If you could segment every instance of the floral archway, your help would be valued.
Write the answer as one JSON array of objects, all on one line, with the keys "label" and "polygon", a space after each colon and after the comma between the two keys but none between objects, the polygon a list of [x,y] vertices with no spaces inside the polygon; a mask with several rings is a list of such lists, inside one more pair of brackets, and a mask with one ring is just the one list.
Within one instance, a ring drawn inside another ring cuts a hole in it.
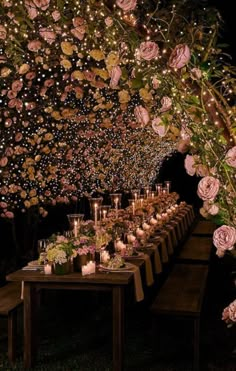
[{"label": "floral archway", "polygon": [[201,213],[224,227],[219,228],[214,241],[220,256],[235,245],[236,239],[235,194],[236,142],[235,131],[235,112],[233,101],[235,67],[231,66],[229,58],[217,41],[221,21],[218,12],[210,8],[201,8],[192,2],[172,1],[160,2],[148,0],[85,1],[67,0],[24,0],[20,2],[2,0],[0,6],[0,51],[1,127],[0,166],[1,178],[0,191],[1,197],[0,210],[2,217],[13,218],[15,209],[25,210],[36,207],[41,215],[47,216],[47,204],[65,203],[95,191],[102,192],[113,189],[129,189],[150,184],[154,179],[163,159],[175,150],[188,153],[184,164],[188,173],[201,176],[197,193],[204,202]]}]

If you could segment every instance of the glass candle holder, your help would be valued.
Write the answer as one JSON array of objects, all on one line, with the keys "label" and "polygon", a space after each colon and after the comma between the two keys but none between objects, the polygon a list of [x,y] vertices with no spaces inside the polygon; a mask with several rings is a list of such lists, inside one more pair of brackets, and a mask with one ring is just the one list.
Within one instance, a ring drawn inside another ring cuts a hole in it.
[{"label": "glass candle holder", "polygon": [[78,232],[80,228],[80,224],[84,217],[84,214],[67,214],[68,221],[69,221],[70,228],[73,232],[75,238],[76,237],[78,236]]},{"label": "glass candle holder", "polygon": [[116,218],[118,218],[118,209],[121,208],[121,200],[122,194],[118,193],[114,193],[110,194],[111,201],[111,205],[114,210],[115,208],[116,214]]},{"label": "glass candle holder", "polygon": [[170,193],[171,185],[171,181],[165,181],[165,187],[168,194]]},{"label": "glass candle holder", "polygon": [[158,195],[161,195],[162,193],[162,183],[158,183],[157,185],[156,183],[156,190]]},{"label": "glass candle holder", "polygon": [[131,191],[132,197],[135,201],[137,201],[140,195],[140,190],[136,189],[132,189]]},{"label": "glass candle holder", "polygon": [[144,186],[144,196],[147,198],[151,197],[150,196],[151,191],[151,187],[150,186],[146,186],[145,188]]},{"label": "glass candle holder", "polygon": [[111,205],[102,205],[101,207],[100,205],[99,211],[100,215],[100,219],[103,220],[107,219]]},{"label": "glass candle holder", "polygon": [[103,201],[103,199],[102,197],[92,198],[93,197],[89,198],[90,209],[90,213],[91,217],[94,221],[95,222],[95,226],[97,226],[98,220],[100,220],[100,216],[99,209],[100,208]]},{"label": "glass candle holder", "polygon": [[136,205],[136,200],[134,199],[129,199],[128,202],[129,200],[129,204],[131,211],[132,209],[132,215],[135,215],[135,205],[136,207],[135,203]]}]

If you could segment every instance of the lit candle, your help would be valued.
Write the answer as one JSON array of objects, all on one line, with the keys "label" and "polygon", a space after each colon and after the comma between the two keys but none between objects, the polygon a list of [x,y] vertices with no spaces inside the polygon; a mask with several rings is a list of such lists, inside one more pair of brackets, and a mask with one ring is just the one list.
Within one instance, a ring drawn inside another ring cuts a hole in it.
[{"label": "lit candle", "polygon": [[74,223],[74,237],[77,238],[78,232],[78,228],[77,230],[78,224],[77,220],[75,220]]},{"label": "lit candle", "polygon": [[149,190],[147,188],[146,192],[146,196],[148,199],[149,195]]},{"label": "lit candle", "polygon": [[97,226],[97,217],[98,219],[97,211],[98,207],[97,203],[94,204],[95,218],[95,226]]},{"label": "lit candle", "polygon": [[132,205],[133,215],[135,215],[135,203],[136,202],[132,201]]},{"label": "lit candle", "polygon": [[50,264],[46,264],[45,266],[44,264],[44,273],[48,275],[52,273],[52,268]]},{"label": "lit candle", "polygon": [[136,202],[137,200],[137,193],[135,191],[134,196]]},{"label": "lit candle", "polygon": [[106,218],[107,210],[103,210],[103,219],[105,219]]},{"label": "lit candle", "polygon": [[143,198],[141,198],[140,200],[141,208],[143,205]]},{"label": "lit candle", "polygon": [[117,196],[114,200],[116,212],[116,218],[118,218],[118,198]]},{"label": "lit candle", "polygon": [[155,195],[153,191],[151,194],[152,199],[153,198],[154,198]]}]

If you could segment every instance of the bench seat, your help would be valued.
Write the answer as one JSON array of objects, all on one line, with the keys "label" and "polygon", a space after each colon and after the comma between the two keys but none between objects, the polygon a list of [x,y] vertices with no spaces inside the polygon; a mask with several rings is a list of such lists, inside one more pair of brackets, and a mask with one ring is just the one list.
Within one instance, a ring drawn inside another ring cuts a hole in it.
[{"label": "bench seat", "polygon": [[171,316],[177,318],[191,318],[194,322],[194,369],[195,371],[199,370],[199,350],[200,328],[200,317],[208,273],[208,265],[184,264],[176,264],[165,282],[161,288],[151,307],[151,312],[153,316],[160,315]]},{"label": "bench seat", "polygon": [[23,300],[21,298],[21,284],[18,282],[11,282],[0,288],[0,317],[6,317],[8,321],[8,358],[10,363],[12,364],[15,362],[16,354],[16,349],[17,327],[17,311],[19,307],[23,304]]}]

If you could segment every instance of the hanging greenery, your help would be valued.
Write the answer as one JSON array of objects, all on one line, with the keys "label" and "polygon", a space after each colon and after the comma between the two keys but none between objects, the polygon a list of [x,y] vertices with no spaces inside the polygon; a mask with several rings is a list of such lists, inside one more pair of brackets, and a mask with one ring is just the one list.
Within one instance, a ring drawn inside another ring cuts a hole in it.
[{"label": "hanging greenery", "polygon": [[206,8],[199,2],[182,1],[118,0],[114,1],[42,0],[0,0],[0,103],[1,117],[0,128],[1,216],[13,218],[15,207],[23,211],[35,206],[44,217],[47,213],[47,204],[65,203],[95,191],[101,192],[118,189],[140,188],[151,183],[154,179],[163,159],[175,150],[190,153],[186,158],[186,168],[189,174],[203,177],[199,184],[198,194],[204,201],[202,212],[206,216],[213,216],[218,223],[230,226],[235,234],[235,170],[236,166],[235,125],[235,111],[232,98],[235,86],[235,68],[217,40],[221,23],[218,12],[210,7]]}]

